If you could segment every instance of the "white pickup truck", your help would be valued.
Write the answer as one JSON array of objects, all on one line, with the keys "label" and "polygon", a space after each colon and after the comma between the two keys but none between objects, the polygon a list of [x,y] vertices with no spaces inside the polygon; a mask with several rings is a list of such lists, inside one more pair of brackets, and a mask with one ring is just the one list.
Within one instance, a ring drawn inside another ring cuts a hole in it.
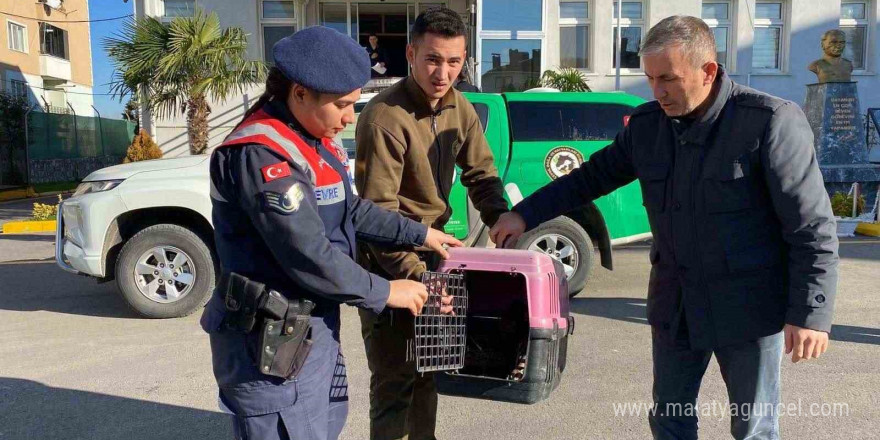
[{"label": "white pickup truck", "polygon": [[[57,221],[56,244],[56,263],[66,271],[96,278],[101,282],[115,281],[122,297],[137,314],[151,318],[167,318],[184,316],[199,310],[211,296],[219,266],[214,251],[209,184],[209,154],[118,165],[98,170],[87,176],[72,196],[61,204]],[[354,123],[336,140],[348,149],[353,170],[354,144]],[[375,94],[364,94],[354,108],[357,114]]]},{"label": "white pickup truck", "polygon": [[71,197],[61,203],[57,220],[56,245],[56,263],[69,272],[98,278],[99,282],[115,280],[123,299],[141,316],[152,318],[165,318],[185,316],[199,309],[209,299],[219,268],[214,252],[209,185],[209,155],[155,160],[113,166],[96,171],[85,178]]},{"label": "white pickup truck", "polygon": [[153,318],[165,318],[183,316],[198,310],[209,299],[219,267],[213,252],[213,229],[211,225],[211,204],[209,196],[209,155],[140,162],[104,168],[89,175],[70,198],[60,204],[56,235],[56,263],[67,271],[95,277],[102,281],[115,280],[123,299],[141,316]]}]

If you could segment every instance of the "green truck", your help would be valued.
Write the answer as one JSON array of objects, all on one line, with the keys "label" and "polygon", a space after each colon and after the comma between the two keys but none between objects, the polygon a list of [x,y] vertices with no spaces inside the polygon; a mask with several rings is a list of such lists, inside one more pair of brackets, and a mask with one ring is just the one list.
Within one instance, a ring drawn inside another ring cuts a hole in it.
[{"label": "green truck", "polygon": [[[593,153],[607,145],[625,125],[633,109],[646,101],[638,97],[623,93],[520,92],[499,94],[466,93],[478,114],[504,185],[506,196],[511,206],[553,180],[570,172]],[[612,269],[612,246],[651,237],[638,183],[634,182],[584,208],[547,222],[523,235],[517,247],[547,253],[562,262],[569,277],[570,292],[573,296],[582,290],[590,276],[596,248],[603,267]],[[491,246],[488,236],[488,228],[480,221],[479,214],[469,202],[456,168],[455,181],[449,196],[453,214],[445,230],[471,246]],[[341,139],[354,158],[354,130],[353,125]],[[361,103],[356,110],[360,110],[366,103]]]}]

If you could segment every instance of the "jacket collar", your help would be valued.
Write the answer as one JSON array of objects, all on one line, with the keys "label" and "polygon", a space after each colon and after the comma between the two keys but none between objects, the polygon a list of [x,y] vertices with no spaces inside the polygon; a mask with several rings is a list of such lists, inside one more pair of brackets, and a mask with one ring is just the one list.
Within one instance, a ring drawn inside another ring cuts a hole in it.
[{"label": "jacket collar", "polygon": [[455,107],[455,92],[452,87],[448,91],[440,100],[437,111],[430,107],[428,98],[413,77],[409,74],[404,81],[404,87],[410,100],[414,103],[416,110],[416,115],[419,117],[434,115],[438,115],[444,110]]},{"label": "jacket collar", "polygon": [[681,139],[689,143],[704,145],[716,123],[731,94],[733,82],[720,64],[719,71],[715,86],[718,87],[713,102],[704,114],[697,120],[682,135]]},{"label": "jacket collar", "polygon": [[267,113],[281,121],[297,133],[301,138],[312,146],[316,146],[321,144],[321,139],[315,137],[302,127],[301,123],[294,117],[285,102],[275,99],[273,99],[266,104],[264,108]]}]

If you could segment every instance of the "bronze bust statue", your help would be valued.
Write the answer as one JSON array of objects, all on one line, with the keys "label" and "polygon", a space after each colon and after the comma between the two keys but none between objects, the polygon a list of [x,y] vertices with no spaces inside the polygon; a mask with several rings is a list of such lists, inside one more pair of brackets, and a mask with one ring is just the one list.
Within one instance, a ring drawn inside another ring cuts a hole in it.
[{"label": "bronze bust statue", "polygon": [[851,74],[853,70],[853,66],[851,61],[842,57],[846,44],[846,34],[842,31],[838,29],[833,29],[824,33],[821,44],[824,54],[822,58],[811,63],[808,68],[817,75],[819,83],[838,82],[851,82]]}]

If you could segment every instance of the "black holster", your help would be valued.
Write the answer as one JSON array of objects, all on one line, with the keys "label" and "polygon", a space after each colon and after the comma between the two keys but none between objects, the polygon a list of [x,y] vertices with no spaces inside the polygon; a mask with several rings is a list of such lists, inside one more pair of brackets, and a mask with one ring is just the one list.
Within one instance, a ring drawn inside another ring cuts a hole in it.
[{"label": "black holster", "polygon": [[265,285],[251,280],[241,275],[229,272],[222,275],[220,288],[225,290],[224,299],[227,311],[223,324],[227,329],[244,333],[258,332],[258,345],[252,352],[258,355],[256,365],[263,374],[289,379],[298,373],[306,359],[311,348],[310,331],[310,314],[314,307],[314,303],[305,299],[290,299],[276,291],[267,289]]}]

